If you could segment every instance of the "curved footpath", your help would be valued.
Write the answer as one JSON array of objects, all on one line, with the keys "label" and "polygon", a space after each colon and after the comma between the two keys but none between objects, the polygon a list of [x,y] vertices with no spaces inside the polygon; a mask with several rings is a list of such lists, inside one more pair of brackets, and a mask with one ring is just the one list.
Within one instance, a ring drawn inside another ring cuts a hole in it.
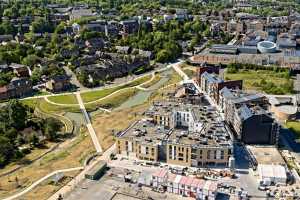
[{"label": "curved footpath", "polygon": [[32,184],[32,185],[28,187],[24,190],[19,193],[16,194],[7,198],[3,199],[4,200],[12,200],[20,197],[28,192],[47,179],[59,173],[67,172],[76,171],[84,169],[84,167],[79,167],[75,168],[71,168],[67,169],[57,170],[43,177],[37,181]]}]

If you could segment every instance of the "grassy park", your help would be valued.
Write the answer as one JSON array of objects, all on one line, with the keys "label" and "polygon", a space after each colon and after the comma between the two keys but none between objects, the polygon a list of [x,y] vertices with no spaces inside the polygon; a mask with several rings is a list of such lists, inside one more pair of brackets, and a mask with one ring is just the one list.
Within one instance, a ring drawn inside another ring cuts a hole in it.
[{"label": "grassy park", "polygon": [[141,87],[146,88],[148,88],[160,81],[162,77],[161,76],[160,74],[155,74],[155,77],[153,78],[154,79],[149,82],[141,85]]},{"label": "grassy park", "polygon": [[119,91],[112,95],[106,98],[90,104],[85,104],[86,109],[89,111],[95,110],[98,107],[100,107],[108,109],[113,109],[119,106],[124,102],[135,94],[138,90],[139,89],[133,88],[129,88],[127,89],[119,90]]},{"label": "grassy park", "polygon": [[132,87],[139,85],[151,79],[151,75],[147,75],[142,77],[141,77],[126,84],[119,86],[108,88],[100,90],[94,91],[85,92],[81,94],[82,98],[85,103],[95,101],[104,97],[108,95],[121,89]]},{"label": "grassy park", "polygon": [[76,104],[78,103],[75,95],[74,94],[71,94],[67,95],[61,95],[48,97],[49,100],[55,103],[62,104]]},{"label": "grassy park", "polygon": [[225,72],[224,76],[225,80],[243,80],[243,86],[245,90],[255,90],[267,93],[268,94],[288,94],[292,93],[293,83],[293,82],[286,72],[278,72],[271,70],[247,70],[242,69],[232,72],[228,71],[230,70],[225,70]]},{"label": "grassy park", "polygon": [[298,121],[290,121],[286,122],[286,127],[292,131],[293,132],[294,132],[297,139],[300,139],[300,122]]}]

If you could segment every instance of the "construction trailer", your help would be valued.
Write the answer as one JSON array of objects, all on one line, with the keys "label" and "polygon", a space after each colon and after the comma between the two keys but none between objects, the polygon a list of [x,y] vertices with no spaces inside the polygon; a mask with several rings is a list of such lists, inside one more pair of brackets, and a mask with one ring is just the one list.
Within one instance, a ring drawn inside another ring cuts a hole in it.
[{"label": "construction trailer", "polygon": [[96,180],[100,179],[102,175],[106,172],[107,167],[107,163],[105,161],[101,161],[94,166],[85,174],[85,178],[88,179],[92,180]]}]

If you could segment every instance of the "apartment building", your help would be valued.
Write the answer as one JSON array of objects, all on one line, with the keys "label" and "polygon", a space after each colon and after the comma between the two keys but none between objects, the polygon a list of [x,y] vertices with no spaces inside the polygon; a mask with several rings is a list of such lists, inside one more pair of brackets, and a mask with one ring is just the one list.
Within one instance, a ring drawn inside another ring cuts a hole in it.
[{"label": "apartment building", "polygon": [[268,100],[264,95],[260,94],[248,94],[240,90],[233,90],[225,87],[219,92],[220,99],[219,104],[220,108],[224,113],[225,120],[235,132],[238,139],[247,144],[277,144],[279,132],[279,128],[277,124],[268,111]]},{"label": "apartment building", "polygon": [[256,21],[250,21],[246,22],[247,30],[248,31],[262,31],[264,30],[264,26],[263,22],[259,20],[254,20]]},{"label": "apartment building", "polygon": [[196,79],[199,85],[201,82],[201,77],[204,72],[210,73],[219,74],[220,67],[215,65],[207,65],[206,63],[202,63],[200,67],[197,68],[196,77]]},{"label": "apartment building", "polygon": [[233,153],[233,146],[231,138],[231,134],[222,121],[214,108],[210,106],[206,106],[186,104],[179,104],[175,102],[165,102],[155,103],[146,114],[148,118],[137,122],[129,129],[124,132],[117,137],[117,153],[126,156],[143,160],[154,161],[160,161],[177,165],[197,167],[211,165],[228,165],[229,158]]},{"label": "apartment building", "polygon": [[240,21],[238,21],[232,20],[228,22],[227,25],[227,31],[230,33],[244,33],[246,28],[246,27],[244,23]]},{"label": "apartment building", "polygon": [[219,96],[220,90],[221,90],[225,87],[233,89],[242,89],[243,80],[233,80],[225,81],[215,74],[207,73],[209,72],[204,72],[201,76],[201,81],[200,86],[202,90],[203,91],[207,94],[217,103],[219,103]]}]

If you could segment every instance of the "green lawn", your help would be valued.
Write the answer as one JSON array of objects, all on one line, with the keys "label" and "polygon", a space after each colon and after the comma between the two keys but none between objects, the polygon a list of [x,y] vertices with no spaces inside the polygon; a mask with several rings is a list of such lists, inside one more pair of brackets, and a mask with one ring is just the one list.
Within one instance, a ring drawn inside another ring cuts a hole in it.
[{"label": "green lawn", "polygon": [[118,86],[110,88],[94,91],[87,92],[81,93],[81,96],[83,100],[83,102],[87,103],[88,102],[94,101],[102,98],[108,95],[121,89],[132,87],[139,85],[151,79],[151,75],[147,75],[147,76],[142,77],[130,82],[127,84],[120,86]]},{"label": "green lawn", "polygon": [[292,80],[288,78],[286,78],[286,72],[277,72],[270,70],[239,70],[239,71],[235,73],[231,73],[225,72],[224,74],[225,80],[243,80],[243,88],[246,90],[254,90],[261,91],[265,92],[269,94],[287,94],[291,93],[291,89],[293,89],[288,86],[292,86]]},{"label": "green lawn", "polygon": [[187,76],[190,78],[194,78],[192,77],[196,76],[196,72],[194,70],[187,68],[182,70],[187,74]]},{"label": "green lawn", "polygon": [[80,110],[79,105],[73,106],[60,106],[53,104],[48,103],[48,102],[43,99],[40,100],[38,105],[41,111],[48,113],[54,112],[54,113],[71,112],[80,112]]},{"label": "green lawn", "polygon": [[132,81],[125,85],[125,87],[132,87],[137,86],[151,79],[152,75],[150,74],[145,76],[144,76]]},{"label": "green lawn", "polygon": [[162,77],[161,76],[160,74],[156,74],[153,80],[145,84],[141,85],[141,87],[146,88],[148,88],[160,81]]},{"label": "green lawn", "polygon": [[296,121],[288,121],[285,125],[287,128],[294,132],[297,139],[299,139],[300,137],[300,122]]},{"label": "green lawn", "polygon": [[22,103],[28,106],[33,109],[35,108],[36,105],[37,107],[37,104],[39,100],[40,99],[24,99],[26,100],[21,100]]},{"label": "green lawn", "polygon": [[113,95],[105,99],[101,100],[98,101],[98,102],[90,104],[86,104],[85,106],[87,110],[94,110],[98,107],[100,107],[104,108],[111,109],[115,108],[119,106],[135,94],[136,94],[137,90],[136,88],[129,88],[127,89],[126,89],[116,93]]},{"label": "green lawn", "polygon": [[33,96],[38,96],[49,95],[50,93],[46,91],[42,91],[40,90],[36,92],[35,92]]},{"label": "green lawn", "polygon": [[69,95],[64,95],[54,96],[48,97],[49,100],[55,103],[62,104],[78,104],[78,102],[75,95],[71,94]]},{"label": "green lawn", "polygon": [[116,91],[121,89],[123,87],[118,86],[117,87],[109,88],[101,90],[93,91],[89,92],[81,93],[81,96],[83,100],[84,103],[89,102],[97,100],[106,96]]}]

